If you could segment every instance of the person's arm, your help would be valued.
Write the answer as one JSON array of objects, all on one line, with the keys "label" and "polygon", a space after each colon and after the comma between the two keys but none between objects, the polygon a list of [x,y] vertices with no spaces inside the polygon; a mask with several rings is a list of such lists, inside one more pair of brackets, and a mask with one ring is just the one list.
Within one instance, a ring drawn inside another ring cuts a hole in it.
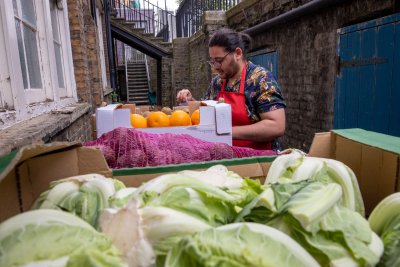
[{"label": "person's arm", "polygon": [[241,139],[259,142],[266,142],[271,141],[283,135],[285,131],[286,120],[285,117],[285,109],[286,105],[278,85],[272,73],[259,66],[254,71],[252,75],[253,84],[248,85],[254,87],[250,90],[254,92],[248,100],[252,102],[257,109],[258,115],[261,120],[250,125],[233,127],[232,131],[233,139]]},{"label": "person's arm", "polygon": [[250,125],[240,126],[236,126],[232,128],[232,139],[241,139],[254,141],[261,142],[266,142],[274,140],[274,139],[283,135],[285,131],[285,108],[280,108],[275,110],[259,114],[261,119],[261,120],[255,123]]},{"label": "person's arm", "polygon": [[[180,89],[182,90],[178,91],[176,98],[178,104],[181,103],[189,101],[196,101],[196,100],[192,95],[189,89]],[[213,82],[211,82],[208,87],[207,91],[203,95],[200,100],[210,100],[211,98],[211,93],[213,90]]]}]

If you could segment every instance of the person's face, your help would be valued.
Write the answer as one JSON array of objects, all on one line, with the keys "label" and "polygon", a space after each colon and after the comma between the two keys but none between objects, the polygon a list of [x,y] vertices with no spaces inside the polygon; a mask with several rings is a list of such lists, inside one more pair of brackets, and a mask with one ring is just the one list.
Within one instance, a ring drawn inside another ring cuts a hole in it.
[{"label": "person's face", "polygon": [[233,77],[237,72],[239,68],[239,66],[237,62],[237,51],[229,52],[223,47],[217,46],[212,46],[214,47],[209,47],[209,52],[210,58],[209,62],[210,64],[219,75],[222,79],[228,79]]}]

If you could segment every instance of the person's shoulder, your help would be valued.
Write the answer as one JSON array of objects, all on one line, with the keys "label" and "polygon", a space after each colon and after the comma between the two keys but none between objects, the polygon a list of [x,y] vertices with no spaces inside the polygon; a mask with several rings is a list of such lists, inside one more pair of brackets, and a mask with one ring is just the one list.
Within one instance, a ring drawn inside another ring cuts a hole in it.
[{"label": "person's shoulder", "polygon": [[249,61],[248,64],[248,70],[252,72],[253,73],[257,73],[266,75],[269,71],[267,69],[260,65],[254,64],[253,62]]}]

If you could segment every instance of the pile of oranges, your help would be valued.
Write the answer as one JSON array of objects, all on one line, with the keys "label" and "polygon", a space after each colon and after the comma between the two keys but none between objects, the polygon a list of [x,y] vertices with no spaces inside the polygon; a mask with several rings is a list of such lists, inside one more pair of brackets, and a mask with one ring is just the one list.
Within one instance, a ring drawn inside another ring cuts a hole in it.
[{"label": "pile of oranges", "polygon": [[145,116],[138,114],[131,114],[130,118],[132,127],[135,128],[159,127],[182,126],[198,125],[200,121],[200,114],[198,109],[194,111],[191,116],[186,112],[182,110],[177,110],[168,115],[161,111],[157,111],[151,112],[147,114],[144,114]]}]

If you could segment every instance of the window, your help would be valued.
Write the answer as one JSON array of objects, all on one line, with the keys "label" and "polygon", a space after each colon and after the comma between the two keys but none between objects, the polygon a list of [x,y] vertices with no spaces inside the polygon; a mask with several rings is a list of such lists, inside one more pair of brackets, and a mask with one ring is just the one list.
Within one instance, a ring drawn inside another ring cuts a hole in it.
[{"label": "window", "polygon": [[103,89],[106,89],[107,87],[108,81],[107,83],[106,65],[105,58],[104,43],[103,45],[104,40],[102,28],[102,18],[100,14],[100,12],[97,7],[96,10],[96,17],[98,33],[99,41],[99,52],[100,56],[101,72],[102,79],[103,85]]},{"label": "window", "polygon": [[16,121],[23,120],[60,107],[76,102],[76,88],[73,73],[73,68],[66,0],[45,0],[41,1],[29,0],[14,0],[10,1],[0,1],[0,57],[5,59],[0,69],[0,107],[8,112],[13,110],[16,114]]},{"label": "window", "polygon": [[42,88],[42,80],[41,76],[38,52],[38,47],[37,30],[35,10],[33,3],[33,0],[25,0],[23,4],[21,4],[20,0],[13,0],[13,5],[16,31],[18,43],[18,47],[23,79],[24,89],[36,88],[38,89]]}]

